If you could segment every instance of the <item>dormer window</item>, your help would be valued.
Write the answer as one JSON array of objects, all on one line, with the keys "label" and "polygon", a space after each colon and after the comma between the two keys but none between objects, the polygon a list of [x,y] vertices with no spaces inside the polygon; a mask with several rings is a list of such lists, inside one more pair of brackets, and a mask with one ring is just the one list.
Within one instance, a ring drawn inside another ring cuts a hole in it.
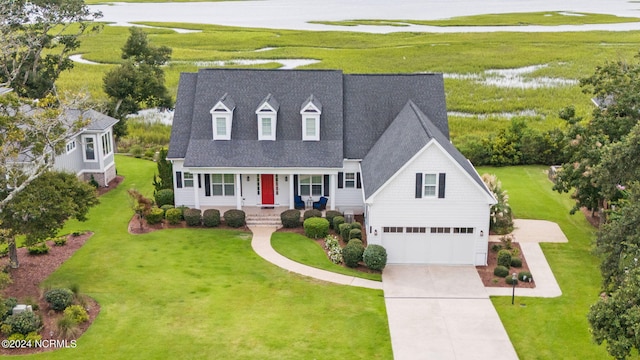
[{"label": "dormer window", "polygon": [[219,101],[214,106],[210,111],[212,119],[213,140],[230,140],[231,138],[232,123],[233,117],[233,112],[235,108],[235,104],[226,92]]},{"label": "dormer window", "polygon": [[320,117],[322,109],[322,106],[318,100],[312,95],[303,103],[300,113],[302,118],[302,141],[320,141]]},{"label": "dormer window", "polygon": [[276,136],[277,114],[280,105],[270,93],[260,104],[257,109],[256,112],[258,124],[258,140],[269,140],[276,141]]}]

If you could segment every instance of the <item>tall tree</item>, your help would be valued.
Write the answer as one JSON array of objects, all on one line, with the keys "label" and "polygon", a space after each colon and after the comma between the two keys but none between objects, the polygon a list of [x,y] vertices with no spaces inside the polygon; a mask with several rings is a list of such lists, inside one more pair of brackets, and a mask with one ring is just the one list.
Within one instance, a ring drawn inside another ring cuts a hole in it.
[{"label": "tall tree", "polygon": [[173,189],[173,174],[172,163],[166,159],[168,150],[164,148],[159,151],[159,156],[157,162],[157,166],[158,174],[154,175],[153,183],[154,187],[154,193],[161,190],[166,189]]},{"label": "tall tree", "polygon": [[111,116],[121,120],[114,128],[114,134],[118,137],[126,135],[126,116],[135,113],[144,107],[151,107],[170,108],[173,104],[172,99],[165,85],[164,72],[162,68],[170,59],[172,50],[165,46],[158,47],[150,44],[146,34],[141,28],[131,27],[130,35],[122,50],[122,57],[126,62],[108,72],[103,79],[103,88],[109,99],[109,111]]},{"label": "tall tree", "polygon": [[91,12],[82,0],[0,0],[0,85],[11,87],[20,95],[33,98],[42,98],[53,89],[54,83],[62,71],[72,68],[73,64],[68,55],[80,46],[79,39],[83,34],[96,31],[101,27],[92,22],[101,17],[101,12]]}]

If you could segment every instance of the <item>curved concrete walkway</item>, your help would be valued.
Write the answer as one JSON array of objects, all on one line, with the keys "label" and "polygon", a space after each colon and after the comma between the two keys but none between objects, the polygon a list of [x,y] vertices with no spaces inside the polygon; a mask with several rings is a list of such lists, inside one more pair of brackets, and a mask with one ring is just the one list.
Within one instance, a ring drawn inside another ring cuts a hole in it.
[{"label": "curved concrete walkway", "polygon": [[253,226],[249,229],[253,232],[252,247],[257,254],[266,260],[286,270],[317,279],[338,284],[362,287],[371,289],[382,290],[382,282],[374,281],[335,273],[315,268],[295,262],[279,254],[272,248],[270,240],[272,234],[276,229],[276,227],[262,226]]}]

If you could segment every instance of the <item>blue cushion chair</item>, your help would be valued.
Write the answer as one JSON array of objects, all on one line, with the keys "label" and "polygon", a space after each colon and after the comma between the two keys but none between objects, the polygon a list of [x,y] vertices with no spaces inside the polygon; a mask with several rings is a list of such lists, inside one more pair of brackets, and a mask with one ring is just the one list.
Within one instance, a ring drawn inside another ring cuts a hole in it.
[{"label": "blue cushion chair", "polygon": [[302,196],[296,195],[294,197],[294,205],[295,209],[305,209],[305,204],[301,197]]},{"label": "blue cushion chair", "polygon": [[328,201],[328,198],[324,197],[320,197],[319,201],[315,202],[313,202],[313,208],[319,210],[324,210],[326,209],[326,205]]}]

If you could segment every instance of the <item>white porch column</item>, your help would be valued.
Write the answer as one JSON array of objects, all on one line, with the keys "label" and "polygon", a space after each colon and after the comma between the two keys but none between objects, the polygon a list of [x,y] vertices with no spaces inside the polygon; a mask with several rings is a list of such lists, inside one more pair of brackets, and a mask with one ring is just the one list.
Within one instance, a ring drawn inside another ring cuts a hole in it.
[{"label": "white porch column", "polygon": [[289,209],[294,209],[295,207],[295,201],[294,196],[295,191],[294,186],[294,174],[289,174]]},{"label": "white porch column", "polygon": [[242,208],[242,203],[241,184],[240,185],[241,178],[241,174],[237,173],[239,174],[235,174],[236,178],[235,179],[235,184],[236,204],[236,208],[239,210],[243,209]]},{"label": "white porch column", "polygon": [[330,210],[335,210],[335,200],[337,184],[337,176],[336,174],[332,174],[330,175],[330,179],[329,200]]},{"label": "white porch column", "polygon": [[201,177],[202,175],[193,173],[194,178],[194,182],[193,186],[194,192],[194,208],[199,209],[200,209],[199,189],[198,177]]}]

